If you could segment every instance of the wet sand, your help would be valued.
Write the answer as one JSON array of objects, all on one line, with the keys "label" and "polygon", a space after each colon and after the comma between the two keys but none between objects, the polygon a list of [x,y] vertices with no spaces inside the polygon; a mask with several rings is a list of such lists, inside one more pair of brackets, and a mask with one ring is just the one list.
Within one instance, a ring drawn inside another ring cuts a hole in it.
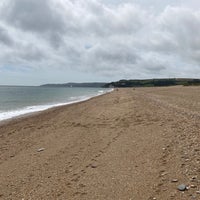
[{"label": "wet sand", "polygon": [[[175,199],[179,200],[200,199],[198,192],[200,188],[200,105],[200,87],[179,87],[122,89],[79,103],[52,109],[30,116],[13,120],[0,125],[0,199],[25,200],[38,200],[42,199],[49,200],[72,200],[98,200],[143,200],[160,199],[164,200]],[[177,191],[177,186],[182,183],[190,187],[186,192]]]}]

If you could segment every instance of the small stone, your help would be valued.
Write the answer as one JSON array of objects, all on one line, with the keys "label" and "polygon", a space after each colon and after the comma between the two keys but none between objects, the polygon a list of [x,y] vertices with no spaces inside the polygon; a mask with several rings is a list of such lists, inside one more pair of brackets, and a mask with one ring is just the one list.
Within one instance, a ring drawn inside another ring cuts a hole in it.
[{"label": "small stone", "polygon": [[194,185],[190,185],[191,188],[196,188],[198,186]]},{"label": "small stone", "polygon": [[200,194],[200,191],[196,191],[197,194]]},{"label": "small stone", "polygon": [[190,188],[190,186],[186,186],[186,190],[189,190]]},{"label": "small stone", "polygon": [[165,172],[160,175],[163,176],[164,176],[168,174],[169,173]]},{"label": "small stone", "polygon": [[97,165],[93,164],[91,164],[91,168],[97,168]]},{"label": "small stone", "polygon": [[172,179],[171,182],[178,182],[178,179]]},{"label": "small stone", "polygon": [[173,193],[169,196],[172,198],[176,197],[175,196],[175,194]]},{"label": "small stone", "polygon": [[197,177],[198,176],[194,176],[189,180],[192,182],[198,182]]},{"label": "small stone", "polygon": [[154,197],[153,200],[156,200],[156,197]]},{"label": "small stone", "polygon": [[185,191],[187,188],[185,184],[182,184],[178,186],[178,190],[181,191]]},{"label": "small stone", "polygon": [[45,148],[41,148],[36,151],[39,152],[46,150],[45,149]]}]

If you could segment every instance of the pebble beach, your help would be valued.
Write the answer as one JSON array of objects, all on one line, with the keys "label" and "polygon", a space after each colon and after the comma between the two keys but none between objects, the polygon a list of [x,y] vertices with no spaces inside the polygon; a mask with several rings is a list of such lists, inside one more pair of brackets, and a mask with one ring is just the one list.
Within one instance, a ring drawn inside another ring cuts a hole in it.
[{"label": "pebble beach", "polygon": [[165,200],[174,199],[179,200],[200,199],[200,102],[200,87],[190,87],[177,86],[173,87],[141,88],[116,89],[112,92],[91,99],[86,101],[54,108],[27,116],[14,119],[0,123],[0,199],[5,200],[27,200],[31,199],[36,200],[132,200]]}]

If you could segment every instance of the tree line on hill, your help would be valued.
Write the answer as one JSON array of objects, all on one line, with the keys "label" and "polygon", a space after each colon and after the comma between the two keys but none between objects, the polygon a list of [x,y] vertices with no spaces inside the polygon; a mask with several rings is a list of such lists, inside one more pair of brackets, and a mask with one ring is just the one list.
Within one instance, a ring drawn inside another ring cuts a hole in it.
[{"label": "tree line on hill", "polygon": [[185,86],[195,86],[200,85],[200,79],[187,79],[176,78],[172,79],[154,79],[136,80],[122,80],[105,84],[104,86],[105,88],[112,87],[153,87],[170,86],[182,85]]}]

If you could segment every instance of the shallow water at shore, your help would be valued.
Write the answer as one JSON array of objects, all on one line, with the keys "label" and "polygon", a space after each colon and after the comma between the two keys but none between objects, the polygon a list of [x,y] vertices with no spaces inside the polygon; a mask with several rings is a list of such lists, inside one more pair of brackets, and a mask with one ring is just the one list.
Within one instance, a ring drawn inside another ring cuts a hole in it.
[{"label": "shallow water at shore", "polygon": [[78,102],[86,100],[92,97],[100,95],[110,91],[109,89],[99,88],[63,88],[47,87],[49,88],[43,87],[28,87],[22,86],[24,87],[14,86],[0,86],[0,121],[8,119],[22,115],[45,110],[54,107]]}]

